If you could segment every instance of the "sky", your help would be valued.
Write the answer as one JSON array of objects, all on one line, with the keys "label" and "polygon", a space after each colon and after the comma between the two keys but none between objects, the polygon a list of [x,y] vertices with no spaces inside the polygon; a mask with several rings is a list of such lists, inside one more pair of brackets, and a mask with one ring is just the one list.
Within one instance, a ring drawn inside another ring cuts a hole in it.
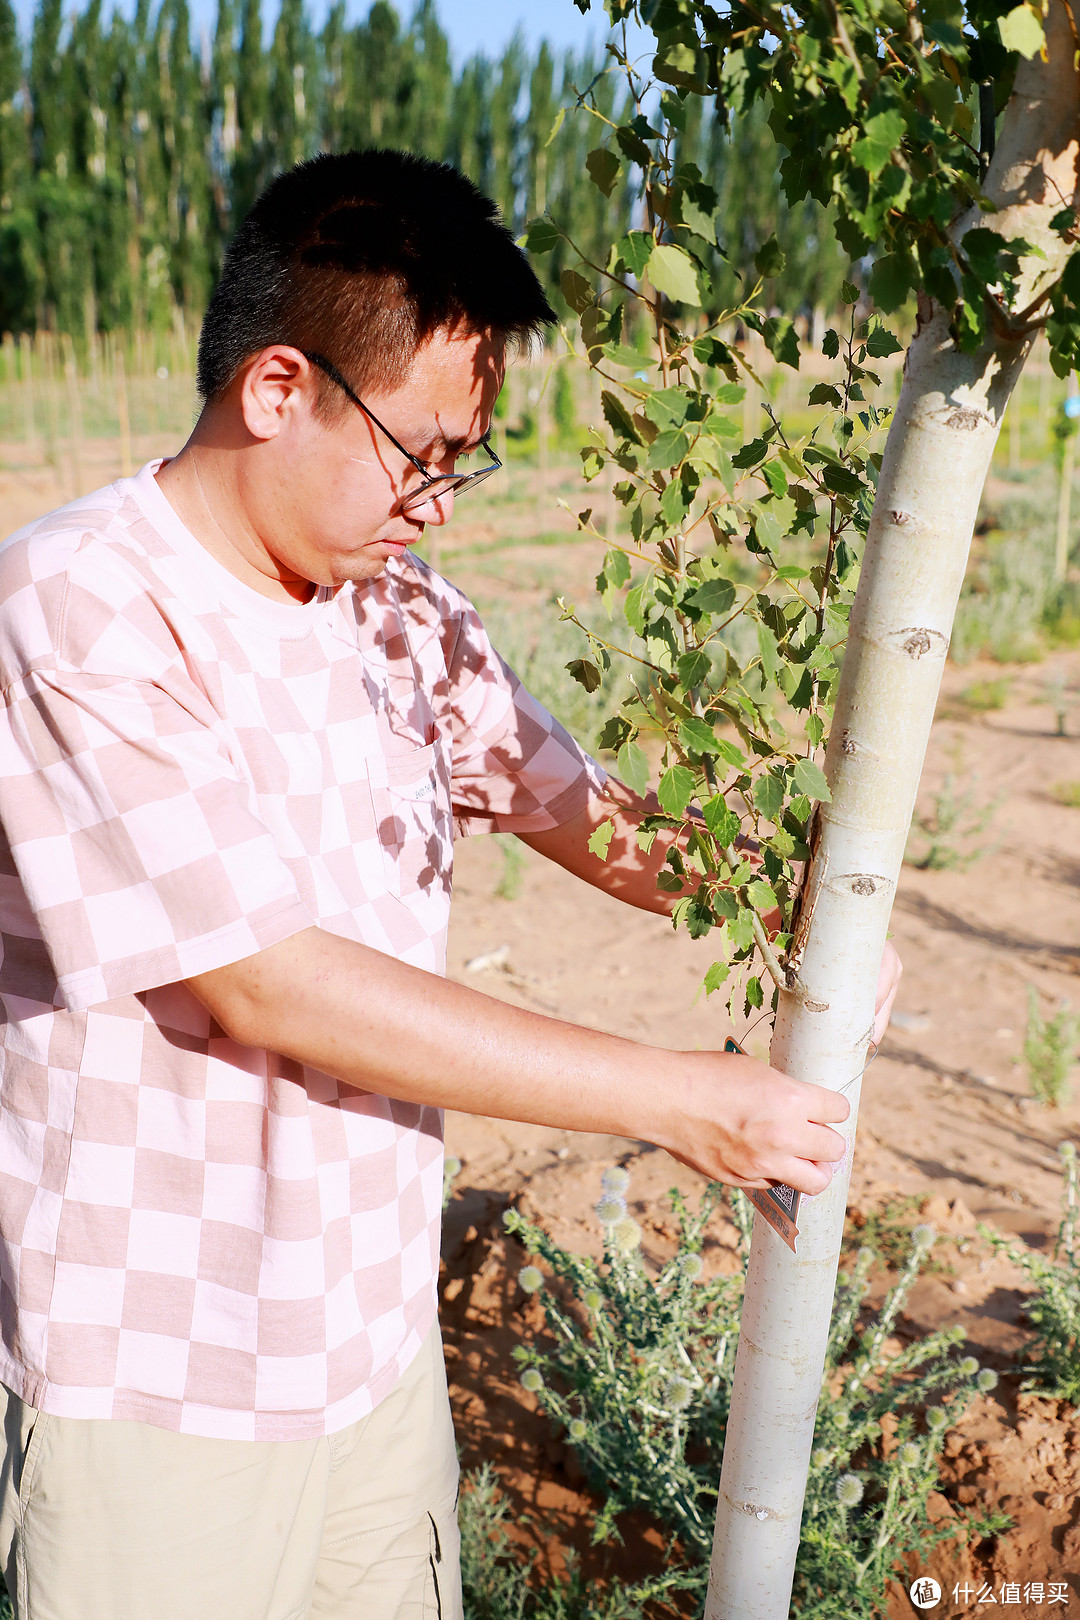
[{"label": "sky", "polygon": [[[436,0],[440,21],[449,38],[457,65],[479,50],[496,57],[518,29],[534,45],[545,37],[553,47],[582,49],[591,39],[597,42],[607,34],[607,20],[602,0],[592,0],[592,9],[586,17],[581,14],[573,0]],[[216,11],[215,0],[190,0],[194,28],[199,31],[211,24]],[[35,8],[35,0],[15,0],[22,28],[27,31]],[[370,0],[350,0],[347,13],[351,22],[362,20],[370,8]],[[308,0],[310,14],[315,24],[320,26],[329,6],[329,0]],[[414,0],[392,0],[403,19],[411,15]],[[268,24],[272,23],[277,7],[274,0],[263,0]],[[119,0],[125,10],[131,11],[131,0]],[[112,8],[106,0],[105,13]]]}]

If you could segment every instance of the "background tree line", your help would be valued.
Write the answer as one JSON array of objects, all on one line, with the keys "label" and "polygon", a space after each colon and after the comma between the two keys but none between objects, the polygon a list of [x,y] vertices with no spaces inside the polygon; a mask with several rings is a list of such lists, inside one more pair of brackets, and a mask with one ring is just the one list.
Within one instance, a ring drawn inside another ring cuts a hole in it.
[{"label": "background tree line", "polygon": [[[545,42],[533,52],[518,38],[496,59],[475,55],[456,72],[434,0],[421,0],[406,22],[386,0],[376,0],[362,22],[348,22],[344,0],[334,3],[321,29],[314,28],[301,0],[285,0],[268,35],[258,0],[220,0],[213,32],[193,33],[187,0],[138,0],[130,18],[96,0],[66,14],[62,0],[40,0],[28,39],[21,38],[11,0],[0,0],[0,331],[58,330],[80,340],[90,332],[165,326],[201,314],[228,238],[264,184],[279,170],[323,149],[392,144],[455,163],[495,198],[516,233],[528,219],[551,209],[587,257],[606,263],[611,243],[641,220],[635,173],[605,196],[589,181],[584,159],[605,133],[582,118],[567,118],[552,138],[556,110],[595,80],[599,107],[620,122],[627,114],[603,54],[555,56]],[[737,273],[754,279],[753,254],[775,230],[787,260],[769,292],[783,313],[833,307],[847,265],[815,202],[789,209],[780,199],[774,142],[761,117],[749,116],[728,131],[707,107],[680,136],[680,159],[695,163],[720,195],[720,222],[715,299],[736,303]],[[556,300],[562,263],[558,253],[544,262]]]}]

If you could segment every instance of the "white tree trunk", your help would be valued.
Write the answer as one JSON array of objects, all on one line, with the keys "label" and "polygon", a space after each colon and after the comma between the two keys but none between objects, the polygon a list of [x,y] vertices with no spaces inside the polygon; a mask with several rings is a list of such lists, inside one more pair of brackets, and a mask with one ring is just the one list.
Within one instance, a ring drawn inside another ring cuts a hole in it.
[{"label": "white tree trunk", "polygon": [[[888,439],[854,610],[826,763],[833,802],[820,808],[793,956],[793,985],[780,996],[770,1062],[792,1076],[845,1091],[852,1103],[847,1160],[827,1192],[802,1204],[797,1257],[757,1218],[755,1226],[720,1487],[706,1620],[787,1620],[844,1217],[859,1089],[872,1026],[876,980],[978,505],[1007,400],[1030,349],[1031,334],[1004,330],[992,347],[965,356],[950,341],[947,312],[926,300],[906,362],[903,388]],[[1028,261],[1018,308],[1057,277],[1070,247],[1049,229],[1049,219],[1076,196],[1080,92],[1073,64],[1074,41],[1062,0],[1053,0],[1047,22],[1048,60],[1021,64],[986,189],[1001,209],[978,223],[1038,245],[1048,258]],[[972,216],[957,223],[957,237],[977,221]]]}]

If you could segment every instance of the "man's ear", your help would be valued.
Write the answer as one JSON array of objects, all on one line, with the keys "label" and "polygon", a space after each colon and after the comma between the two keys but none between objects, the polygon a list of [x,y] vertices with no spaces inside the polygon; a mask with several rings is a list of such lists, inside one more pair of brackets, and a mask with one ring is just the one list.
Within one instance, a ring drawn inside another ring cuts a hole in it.
[{"label": "man's ear", "polygon": [[275,345],[263,349],[248,361],[239,380],[239,401],[245,425],[252,437],[261,441],[268,441],[279,436],[292,413],[299,409],[311,410],[314,403],[316,383],[312,368],[302,352],[288,345]]}]

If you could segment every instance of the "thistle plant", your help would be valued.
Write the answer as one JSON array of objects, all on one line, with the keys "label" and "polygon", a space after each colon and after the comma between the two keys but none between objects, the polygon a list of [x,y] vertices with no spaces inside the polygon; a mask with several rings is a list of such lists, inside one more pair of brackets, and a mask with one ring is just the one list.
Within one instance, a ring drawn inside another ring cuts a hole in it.
[{"label": "thistle plant", "polygon": [[[638,1245],[619,1241],[620,1220],[603,1222],[604,1256],[600,1262],[569,1252],[515,1210],[503,1218],[531,1255],[528,1269],[544,1277],[541,1297],[552,1343],[525,1343],[514,1350],[526,1385],[576,1453],[599,1498],[593,1540],[616,1538],[618,1514],[633,1508],[650,1514],[681,1549],[681,1566],[705,1583],[717,1479],[729,1406],[751,1218],[747,1199],[713,1184],[692,1211],[676,1190],[668,1196],[680,1227],[676,1252],[654,1275],[646,1266]],[[832,1321],[796,1570],[793,1613],[822,1620],[840,1612],[854,1620],[883,1615],[886,1587],[898,1558],[911,1551],[922,1555],[957,1529],[930,1525],[925,1498],[937,1486],[943,1441],[975,1393],[991,1388],[996,1375],[957,1353],[962,1329],[934,1333],[897,1352],[893,1336],[900,1312],[935,1243],[934,1230],[925,1224],[913,1228],[904,1266],[877,1313],[866,1317],[865,1298],[877,1253],[865,1247],[841,1277]],[[738,1228],[742,1268],[708,1276],[701,1253],[708,1222],[725,1197]],[[599,1207],[629,1191],[622,1180],[604,1190]],[[882,1444],[882,1419],[897,1419],[887,1456]]]},{"label": "thistle plant", "polygon": [[1054,1249],[1048,1258],[987,1227],[980,1227],[981,1234],[1034,1284],[1034,1290],[1023,1308],[1034,1331],[1032,1343],[1016,1369],[1025,1375],[1023,1388],[1080,1406],[1080,1247],[1077,1240],[1077,1220],[1080,1207],[1076,1147],[1068,1140],[1059,1147],[1063,1171],[1062,1214]]}]

